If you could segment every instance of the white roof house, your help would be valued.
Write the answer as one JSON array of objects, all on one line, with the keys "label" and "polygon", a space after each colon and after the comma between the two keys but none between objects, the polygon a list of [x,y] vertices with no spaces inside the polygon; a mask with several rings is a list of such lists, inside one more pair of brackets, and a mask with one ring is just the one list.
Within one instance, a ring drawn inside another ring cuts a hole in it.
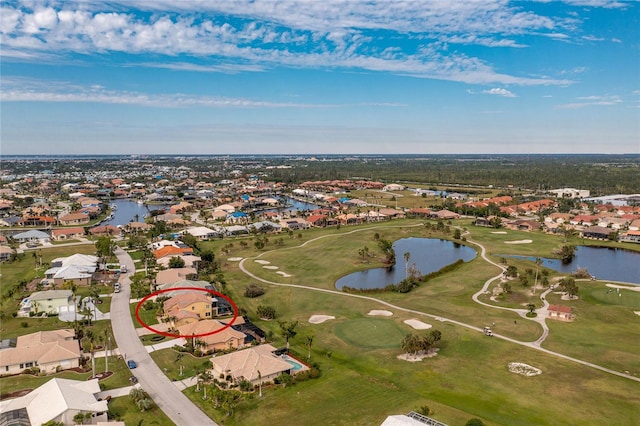
[{"label": "white roof house", "polygon": [[51,265],[55,267],[62,267],[72,265],[96,266],[98,261],[98,257],[96,256],[76,253],[76,254],[66,257],[57,258],[51,261]]},{"label": "white roof house", "polygon": [[78,413],[92,413],[92,423],[100,421],[107,421],[107,414],[108,408],[106,400],[98,401],[96,395],[101,391],[97,379],[80,381],[58,378],[54,378],[24,396],[18,398],[0,401],[0,417],[16,410],[26,410],[31,425],[40,425],[52,420],[66,424],[75,424],[73,417]]},{"label": "white roof house", "polygon": [[194,237],[199,240],[203,240],[213,238],[221,234],[223,232],[220,230],[215,230],[207,227],[201,226],[196,227],[189,227],[181,233],[188,233]]}]

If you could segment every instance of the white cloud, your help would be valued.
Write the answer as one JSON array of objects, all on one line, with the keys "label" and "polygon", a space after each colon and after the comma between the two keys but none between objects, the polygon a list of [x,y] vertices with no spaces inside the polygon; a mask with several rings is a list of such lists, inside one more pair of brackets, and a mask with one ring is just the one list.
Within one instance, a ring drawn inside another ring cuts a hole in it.
[{"label": "white cloud", "polygon": [[491,88],[493,89],[483,90],[481,93],[485,94],[502,96],[505,97],[517,97],[517,96],[508,90],[503,88]]},{"label": "white cloud", "polygon": [[[571,28],[573,20],[542,16],[511,5],[505,0],[489,0],[478,2],[405,2],[333,0],[320,2],[278,1],[255,2],[247,0],[178,2],[165,0],[149,1],[140,0],[134,6],[152,13],[142,14],[124,10],[132,6],[132,2],[68,1],[48,7],[4,6],[1,15],[3,50],[57,53],[105,54],[121,52],[133,55],[162,55],[167,68],[214,72],[252,71],[276,66],[341,68],[394,73],[416,77],[457,81],[475,84],[566,85],[573,81],[512,76],[499,73],[483,60],[447,50],[447,43],[473,44],[494,47],[526,47],[513,37],[537,33],[553,37],[568,37],[556,31]],[[395,46],[379,46],[379,30],[392,31],[392,37],[384,34],[384,40],[403,39],[412,42],[425,37],[424,49],[410,50],[402,40]],[[188,65],[184,59],[173,64],[176,55],[196,57],[199,63]]]},{"label": "white cloud", "polygon": [[177,93],[169,94],[150,94],[128,91],[109,90],[100,85],[83,86],[60,82],[20,78],[4,77],[0,96],[0,102],[66,102],[132,105],[146,107],[173,108],[195,107],[228,108],[339,108],[353,106],[382,107],[406,107],[406,104],[387,102],[371,102],[355,104],[312,104],[285,102],[264,101],[240,98],[219,97]]},{"label": "white cloud", "polygon": [[558,109],[576,109],[593,106],[612,106],[617,105],[623,103],[622,99],[618,95],[604,96],[598,96],[592,95],[590,96],[585,96],[576,98],[581,102],[570,103],[558,105],[555,107]]}]

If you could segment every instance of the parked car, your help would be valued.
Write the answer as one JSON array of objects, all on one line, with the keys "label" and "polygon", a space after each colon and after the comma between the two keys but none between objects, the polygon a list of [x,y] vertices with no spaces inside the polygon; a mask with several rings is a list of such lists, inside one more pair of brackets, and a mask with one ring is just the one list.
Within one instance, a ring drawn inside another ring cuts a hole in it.
[{"label": "parked car", "polygon": [[129,378],[129,382],[132,384],[136,384],[138,383],[138,379],[134,376],[132,376]]},{"label": "parked car", "polygon": [[119,283],[115,283],[117,284],[114,284],[114,291],[115,293],[119,293],[121,289],[121,287]]},{"label": "parked car", "polygon": [[128,359],[127,364],[130,369],[135,369],[137,366],[136,362],[133,360],[129,360]]}]

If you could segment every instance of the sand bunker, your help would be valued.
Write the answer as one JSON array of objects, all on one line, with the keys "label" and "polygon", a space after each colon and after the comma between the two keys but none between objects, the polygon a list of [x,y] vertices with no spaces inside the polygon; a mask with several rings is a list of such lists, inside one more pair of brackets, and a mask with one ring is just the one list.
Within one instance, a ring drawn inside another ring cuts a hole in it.
[{"label": "sand bunker", "polygon": [[334,316],[324,315],[313,315],[308,319],[309,323],[315,324],[319,324],[329,320],[332,320],[336,318]]},{"label": "sand bunker", "polygon": [[293,276],[292,275],[287,273],[283,271],[276,271],[276,274],[278,274],[286,278],[289,277]]},{"label": "sand bunker", "polygon": [[506,244],[528,244],[533,242],[533,241],[529,239],[524,239],[526,240],[507,241],[503,242]]},{"label": "sand bunker", "polygon": [[227,259],[230,261],[235,261],[233,262],[239,261],[243,259],[242,257],[231,257]]},{"label": "sand bunker", "polygon": [[424,330],[428,329],[432,327],[432,325],[423,322],[416,319],[411,319],[403,321],[403,322],[408,325],[417,330]]},{"label": "sand bunker", "polygon": [[257,263],[264,265],[270,264],[271,262],[265,260],[257,259],[255,260],[253,260]]},{"label": "sand bunker", "polygon": [[397,359],[403,360],[411,362],[416,362],[421,361],[426,358],[431,358],[436,356],[440,348],[432,348],[425,352],[421,351],[416,354],[405,353],[397,356]]},{"label": "sand bunker", "polygon": [[264,266],[263,267],[263,268],[272,270],[276,270],[280,268],[277,266],[266,265]]},{"label": "sand bunker", "polygon": [[494,234],[507,234],[507,232],[505,231],[495,231],[490,233]]},{"label": "sand bunker", "polygon": [[368,314],[368,315],[373,316],[391,316],[394,314],[390,311],[384,310],[371,310]]},{"label": "sand bunker", "polygon": [[635,314],[640,316],[640,311],[634,311]]}]

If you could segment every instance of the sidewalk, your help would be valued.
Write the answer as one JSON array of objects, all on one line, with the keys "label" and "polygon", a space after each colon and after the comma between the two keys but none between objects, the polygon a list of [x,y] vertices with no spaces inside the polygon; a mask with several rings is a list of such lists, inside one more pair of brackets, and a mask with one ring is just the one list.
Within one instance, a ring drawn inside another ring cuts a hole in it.
[{"label": "sidewalk", "polygon": [[180,346],[184,346],[186,344],[186,340],[183,338],[176,338],[178,339],[173,339],[166,341],[153,345],[145,346],[146,349],[148,353],[154,352],[154,351],[162,349],[171,348],[176,345]]},{"label": "sidewalk", "polygon": [[114,389],[99,392],[96,396],[103,399],[107,397],[107,396],[111,396],[113,398],[119,397],[128,396],[131,390],[135,387],[139,387],[139,385],[134,385],[130,386]]}]

